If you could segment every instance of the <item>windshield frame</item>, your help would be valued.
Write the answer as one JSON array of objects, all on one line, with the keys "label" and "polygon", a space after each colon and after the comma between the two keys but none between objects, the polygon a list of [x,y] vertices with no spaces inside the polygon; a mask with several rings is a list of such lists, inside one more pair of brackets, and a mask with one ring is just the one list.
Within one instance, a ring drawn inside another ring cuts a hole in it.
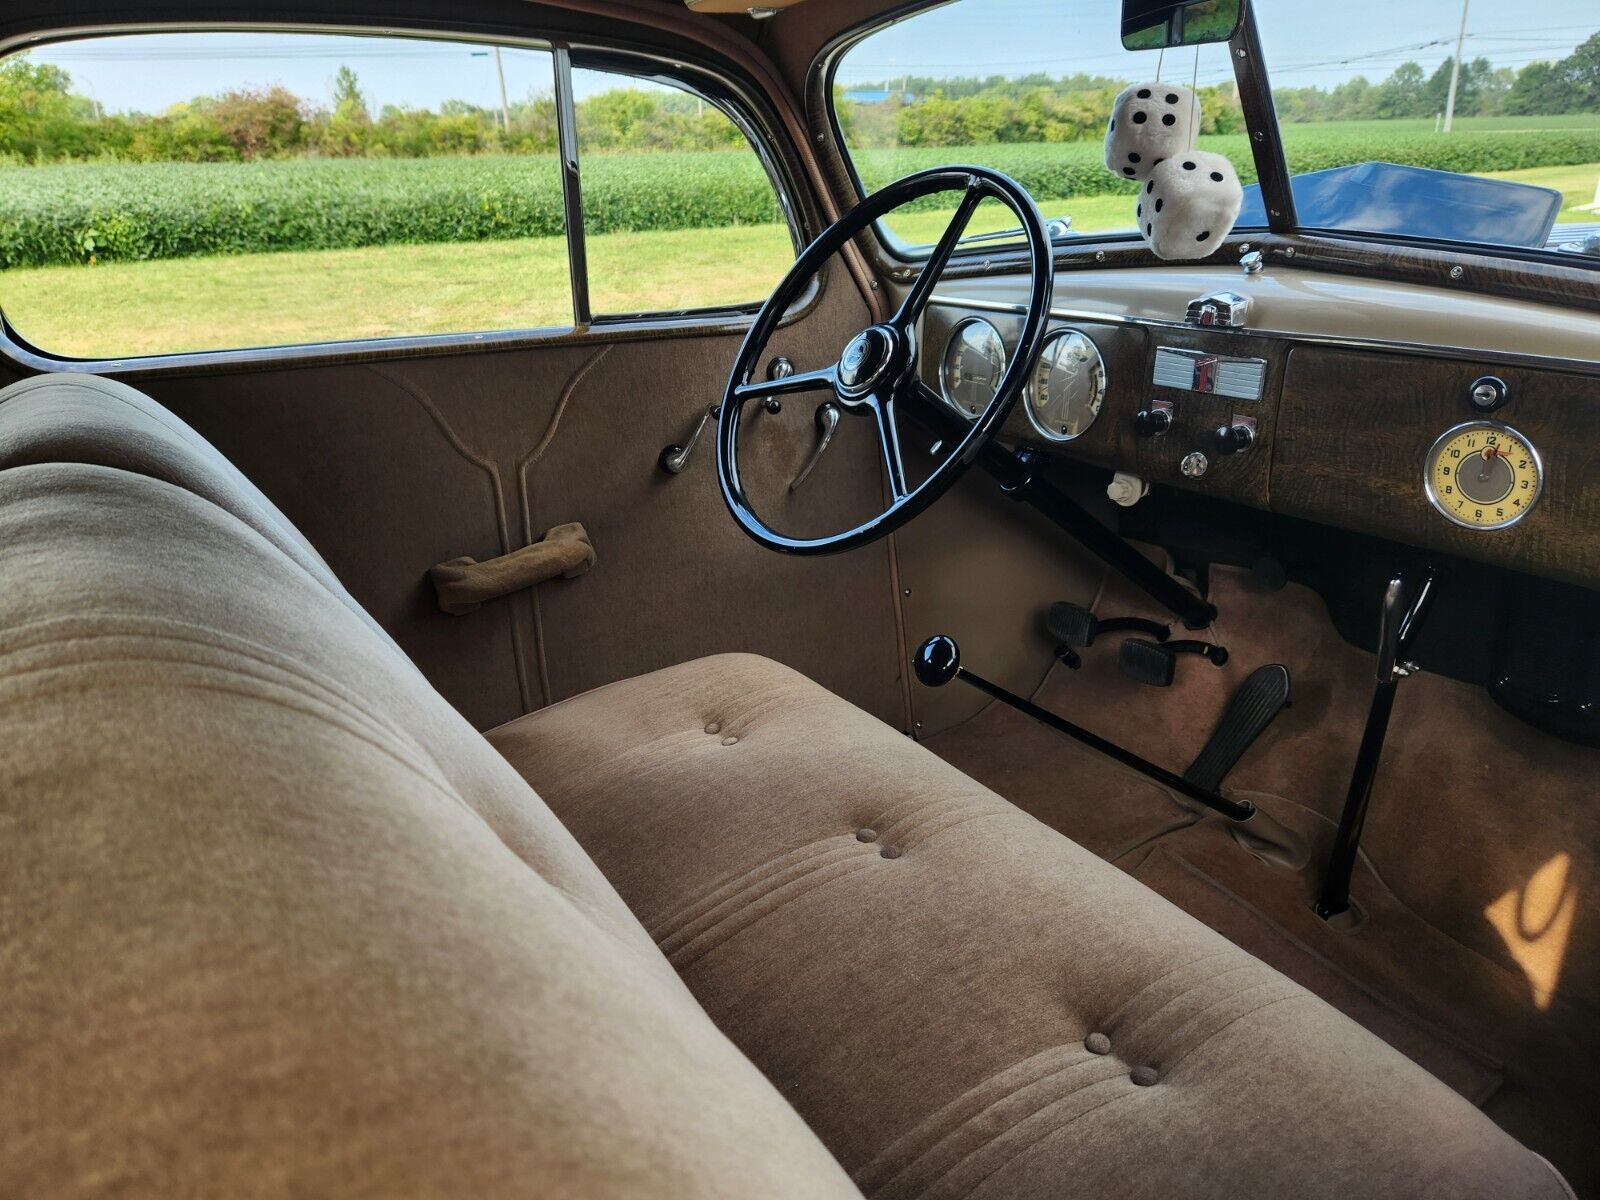
[{"label": "windshield frame", "polygon": [[[1300,236],[1334,239],[1377,253],[1387,248],[1505,260],[1600,272],[1600,257],[1573,254],[1546,247],[1524,247],[1299,224],[1292,182],[1271,89],[1270,68],[1262,47],[1254,3],[1244,0],[1243,20],[1227,46],[1268,222],[1266,226],[1235,227],[1229,237]],[[872,16],[827,41],[808,69],[807,94],[819,110],[856,197],[868,195],[839,121],[833,95],[836,71],[850,50],[875,33],[934,9],[965,0],[914,0],[904,5]],[[1051,243],[1059,261],[1099,255],[1102,261],[1111,248],[1124,252],[1144,244],[1136,231],[1079,233]],[[874,228],[883,254],[898,267],[910,267],[926,259],[929,248],[905,244],[880,222]],[[953,263],[1009,251],[1018,243],[993,239],[957,248]]]}]

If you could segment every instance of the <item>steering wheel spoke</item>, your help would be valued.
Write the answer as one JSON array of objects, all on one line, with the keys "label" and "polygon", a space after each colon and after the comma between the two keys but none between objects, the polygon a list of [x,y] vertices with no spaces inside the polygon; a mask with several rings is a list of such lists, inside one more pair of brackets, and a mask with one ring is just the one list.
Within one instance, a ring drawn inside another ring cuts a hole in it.
[{"label": "steering wheel spoke", "polygon": [[901,503],[909,494],[903,456],[896,419],[897,403],[892,393],[887,392],[874,398],[871,406],[876,423],[878,436],[890,488],[895,504]]},{"label": "steering wheel spoke", "polygon": [[835,364],[821,369],[793,374],[778,378],[741,384],[732,389],[732,398],[741,405],[752,400],[785,395],[796,394],[834,388],[837,380],[837,368]]},{"label": "steering wheel spoke", "polygon": [[979,177],[971,176],[968,181],[962,200],[940,240],[929,256],[891,322],[901,329],[909,328],[917,321],[932,295],[933,290],[966,230],[973,213],[989,190]]}]

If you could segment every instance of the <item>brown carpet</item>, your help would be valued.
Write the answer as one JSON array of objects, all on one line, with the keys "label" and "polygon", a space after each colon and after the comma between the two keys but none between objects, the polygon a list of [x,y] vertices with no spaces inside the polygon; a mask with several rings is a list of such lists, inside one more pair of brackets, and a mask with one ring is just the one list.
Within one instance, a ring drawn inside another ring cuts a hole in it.
[{"label": "brown carpet", "polygon": [[[1118,864],[1190,913],[1310,988],[1483,1107],[1494,1119],[1560,1167],[1581,1195],[1600,1196],[1600,825],[1600,754],[1552,739],[1504,714],[1482,690],[1425,673],[1403,682],[1371,808],[1353,892],[1364,918],[1355,929],[1336,931],[1310,911],[1349,775],[1373,681],[1373,658],[1340,641],[1317,594],[1295,585],[1270,595],[1250,590],[1245,572],[1218,570],[1211,594],[1223,614],[1212,636],[1233,654],[1223,669],[1196,659],[1182,661],[1176,686],[1158,690],[1129,682],[1116,669],[1117,634],[1086,651],[1081,671],[1053,670],[1036,701],[1176,771],[1200,750],[1238,683],[1264,662],[1286,662],[1293,675],[1292,703],[1229,776],[1227,791],[1244,791],[1312,848],[1308,865],[1298,871],[1267,865],[1238,846],[1221,817],[1193,814],[1162,788],[997,704],[928,742],[929,747],[1055,828]],[[1159,615],[1113,584],[1095,606],[1100,615]]]}]

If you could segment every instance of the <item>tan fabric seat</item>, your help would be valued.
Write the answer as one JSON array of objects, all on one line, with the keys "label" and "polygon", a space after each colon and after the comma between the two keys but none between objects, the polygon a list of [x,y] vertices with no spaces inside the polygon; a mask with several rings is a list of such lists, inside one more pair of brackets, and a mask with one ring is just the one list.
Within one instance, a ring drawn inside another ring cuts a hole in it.
[{"label": "tan fabric seat", "polygon": [[383,638],[284,519],[200,438],[138,394],[70,378],[0,391],[0,1163],[0,1196],[822,1197],[1271,1194],[1560,1196],[1557,1176],[1441,1086],[1296,987],[891,731],[783,668],[745,656],[710,659],[602,690],[502,728],[495,744],[554,798],[578,839]]},{"label": "tan fabric seat", "polygon": [[149,475],[92,465],[35,463],[0,471],[0,1197],[643,1197],[858,1196],[842,1171],[781,1097],[716,1029],[591,862],[528,787],[297,552],[228,507]]},{"label": "tan fabric seat", "polygon": [[1508,1197],[1565,1195],[1560,1177],[1451,1090],[1311,994],[900,735],[786,668],[749,656],[719,656],[619,683],[518,720],[488,734],[588,849],[714,1019],[779,1087],[873,1199],[1083,1196]]}]

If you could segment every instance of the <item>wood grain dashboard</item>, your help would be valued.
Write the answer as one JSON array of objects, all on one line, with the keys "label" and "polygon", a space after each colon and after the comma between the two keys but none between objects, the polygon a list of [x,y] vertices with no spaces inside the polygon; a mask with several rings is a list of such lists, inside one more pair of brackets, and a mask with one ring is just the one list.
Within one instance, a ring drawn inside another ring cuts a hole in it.
[{"label": "wood grain dashboard", "polygon": [[[1079,438],[1063,444],[1044,440],[1018,406],[1003,432],[1005,439],[1069,460],[1127,472],[1154,483],[1593,587],[1600,586],[1600,371],[1593,362],[1530,366],[1512,355],[1441,352],[1429,347],[1348,344],[1335,339],[1220,329],[1075,312],[1057,315],[1050,327],[1075,329],[1092,338],[1105,364],[1106,387],[1100,415]],[[1507,425],[1536,449],[1542,461],[1542,492],[1517,523],[1494,530],[1462,528],[1437,510],[1424,489],[1425,464],[1431,448],[1445,431],[1478,419]],[[1263,382],[1259,401],[1236,399],[1155,383],[1156,355],[1162,349],[1260,361]],[[922,375],[938,392],[940,361],[949,334],[960,321],[977,315],[994,325],[1009,349],[1015,342],[1021,317],[1006,305],[941,297],[924,316]],[[1215,433],[1243,417],[1255,422],[1255,439],[1248,451],[1219,455]],[[1473,385],[1488,375],[1504,382],[1506,401],[1492,413],[1480,412],[1469,399]],[[1171,425],[1156,437],[1135,434],[1136,414],[1170,404]],[[1204,475],[1185,474],[1181,464],[1195,451],[1206,457]]]}]

